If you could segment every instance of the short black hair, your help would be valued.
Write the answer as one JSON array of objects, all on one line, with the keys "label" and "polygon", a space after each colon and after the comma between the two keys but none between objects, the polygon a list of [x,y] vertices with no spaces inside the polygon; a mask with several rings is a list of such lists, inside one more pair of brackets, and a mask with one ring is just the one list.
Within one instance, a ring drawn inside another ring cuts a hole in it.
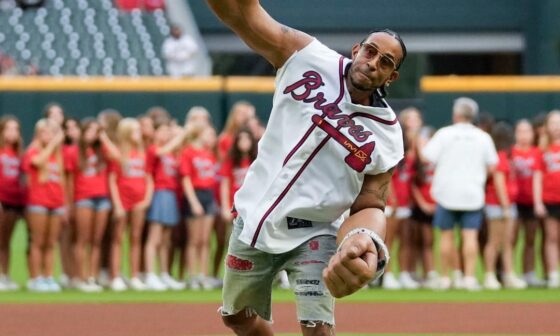
[{"label": "short black hair", "polygon": [[407,55],[407,49],[402,39],[399,34],[392,30],[385,28],[383,29],[379,29],[370,31],[366,37],[361,41],[361,44],[365,43],[367,39],[370,36],[375,33],[385,33],[395,38],[399,43],[401,47],[403,55],[400,61],[397,65],[395,70],[399,69],[403,63]]}]

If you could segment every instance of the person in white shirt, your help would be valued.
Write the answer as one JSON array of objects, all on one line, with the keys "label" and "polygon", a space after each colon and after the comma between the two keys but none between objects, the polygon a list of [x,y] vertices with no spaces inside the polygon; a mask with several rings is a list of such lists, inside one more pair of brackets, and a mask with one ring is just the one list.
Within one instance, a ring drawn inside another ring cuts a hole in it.
[{"label": "person in white shirt", "polygon": [[[388,30],[374,32],[352,47],[352,59],[347,59],[305,33],[283,26],[269,16],[257,0],[207,0],[216,15],[249,45],[277,68],[276,87],[268,126],[260,142],[257,158],[251,165],[241,188],[234,196],[234,208],[237,214],[226,259],[222,313],[224,323],[239,335],[271,335],[271,287],[275,274],[284,269],[288,272],[296,300],[299,321],[303,335],[334,335],[334,297],[342,297],[352,294],[381,274],[388,259],[388,253],[382,238],[385,234],[384,207],[393,167],[403,158],[402,132],[395,114],[384,99],[385,87],[399,78],[398,70],[406,55],[406,49],[398,34]],[[349,208],[350,212],[347,220],[343,215]]]},{"label": "person in white shirt", "polygon": [[176,78],[194,75],[195,69],[194,55],[198,52],[199,48],[194,39],[190,36],[182,33],[181,29],[177,26],[172,26],[171,31],[171,36],[166,39],[162,46],[162,55],[166,62],[166,70],[169,75]]},{"label": "person in white shirt", "polygon": [[[434,226],[441,228],[441,237],[442,273],[446,275],[451,267],[458,271],[457,254],[454,247],[453,227],[458,221],[461,225],[462,249],[465,276],[461,284],[467,289],[474,290],[479,289],[478,281],[475,277],[475,267],[478,255],[478,234],[482,221],[482,210],[485,200],[485,185],[488,173],[493,170],[498,161],[498,157],[494,145],[490,136],[472,124],[478,113],[478,104],[470,98],[463,97],[455,100],[453,107],[453,125],[440,129],[423,149],[422,154],[425,159],[435,164],[435,171],[431,191],[432,196],[438,204],[434,218]],[[442,287],[446,290],[450,285],[449,277],[442,277]],[[455,281],[454,286],[460,286]]]}]

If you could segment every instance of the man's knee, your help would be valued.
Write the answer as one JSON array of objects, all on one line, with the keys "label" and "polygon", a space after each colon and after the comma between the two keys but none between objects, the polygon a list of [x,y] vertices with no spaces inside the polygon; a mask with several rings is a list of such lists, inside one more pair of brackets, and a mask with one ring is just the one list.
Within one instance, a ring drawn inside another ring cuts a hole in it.
[{"label": "man's knee", "polygon": [[252,329],[258,318],[257,314],[253,313],[249,310],[245,309],[236,314],[232,315],[226,315],[222,316],[222,320],[225,326],[235,331],[247,330]]},{"label": "man's knee", "polygon": [[333,326],[327,323],[319,321],[300,321],[302,330],[304,336],[331,336],[335,335],[334,328]]}]

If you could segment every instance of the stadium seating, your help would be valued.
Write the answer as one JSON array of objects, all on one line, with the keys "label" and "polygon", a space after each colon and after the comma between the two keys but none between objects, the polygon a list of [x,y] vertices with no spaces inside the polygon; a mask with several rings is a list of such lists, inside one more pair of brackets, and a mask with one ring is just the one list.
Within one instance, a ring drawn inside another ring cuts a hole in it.
[{"label": "stadium seating", "polygon": [[121,75],[130,76],[163,75],[164,71],[160,50],[164,38],[169,35],[170,28],[164,10],[158,9],[148,12],[136,9],[128,12],[120,11],[116,8],[112,0],[52,0],[46,2],[45,7],[33,10],[22,10],[18,8],[7,11],[0,11],[0,51],[15,58],[18,64],[36,64],[42,74],[57,76],[71,75],[86,76],[116,76]]}]

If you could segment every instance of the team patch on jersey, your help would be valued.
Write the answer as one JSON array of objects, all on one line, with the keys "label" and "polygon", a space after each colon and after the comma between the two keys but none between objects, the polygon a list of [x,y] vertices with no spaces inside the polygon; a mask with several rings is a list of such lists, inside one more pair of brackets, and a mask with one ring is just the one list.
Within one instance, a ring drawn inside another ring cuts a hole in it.
[{"label": "team patch on jersey", "polygon": [[312,222],[308,220],[290,217],[287,217],[287,221],[288,229],[294,229],[307,228],[312,227]]}]

